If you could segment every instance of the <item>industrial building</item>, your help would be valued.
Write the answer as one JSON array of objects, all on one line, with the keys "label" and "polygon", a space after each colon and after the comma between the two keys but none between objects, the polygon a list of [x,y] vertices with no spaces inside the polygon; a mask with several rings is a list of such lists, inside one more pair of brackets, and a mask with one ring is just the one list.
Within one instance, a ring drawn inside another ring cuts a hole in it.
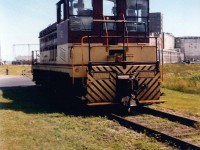
[{"label": "industrial building", "polygon": [[31,64],[32,59],[31,56],[17,56],[15,59],[17,60],[13,61],[12,60],[12,64],[17,65],[26,65],[24,64],[28,65],[32,65]]},{"label": "industrial building", "polygon": [[[158,34],[157,37],[158,37],[157,39],[158,57],[162,62],[162,58],[164,63],[179,63],[183,61],[184,59],[184,54],[181,50],[180,48],[175,48],[175,36],[174,38],[173,34],[169,33],[161,33],[163,34]],[[151,39],[150,43],[151,45],[155,45],[155,40]],[[152,33],[151,32],[151,36],[156,36],[156,34]]]},{"label": "industrial building", "polygon": [[154,33],[157,34],[157,35],[162,33],[163,31],[163,16],[160,12],[156,12],[154,13],[150,13],[149,16],[149,21],[150,19],[149,25],[149,29],[150,33]]},{"label": "industrial building", "polygon": [[175,45],[175,38],[173,34],[169,33],[163,33],[162,36],[163,40],[164,38],[163,45],[163,62],[166,63],[179,63],[183,61],[184,61],[184,54],[181,50],[180,48],[176,48]]},{"label": "industrial building", "polygon": [[175,36],[171,33],[162,33],[163,38],[164,40],[163,45],[164,43],[163,48],[166,49],[174,49],[175,47]]},{"label": "industrial building", "polygon": [[175,41],[175,46],[176,48],[180,48],[182,52],[183,52],[185,56],[185,60],[189,60],[195,62],[199,62],[200,60],[200,37],[193,36],[190,36],[186,37],[177,37]]},{"label": "industrial building", "polygon": [[[179,63],[183,62],[184,58],[184,53],[182,53],[180,49],[165,49],[158,51],[158,56],[160,59],[162,63],[162,59],[163,59],[163,63]],[[163,56],[162,58],[162,54],[163,52]]]},{"label": "industrial building", "polygon": [[[164,63],[178,63],[183,61],[184,59],[184,55],[179,48],[175,48],[175,37],[170,33],[164,33],[163,30],[163,14],[159,12],[154,12],[156,13],[150,13],[149,15],[150,23],[149,21],[149,26],[150,36],[155,36],[159,37],[157,39],[158,57],[162,62],[162,58]],[[154,45],[155,44],[155,40],[152,38],[150,41],[150,45]]]}]

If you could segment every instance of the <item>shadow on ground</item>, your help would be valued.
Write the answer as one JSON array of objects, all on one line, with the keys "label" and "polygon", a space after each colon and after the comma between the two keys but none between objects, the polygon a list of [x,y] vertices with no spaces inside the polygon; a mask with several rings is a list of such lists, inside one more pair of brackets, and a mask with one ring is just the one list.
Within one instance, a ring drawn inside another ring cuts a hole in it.
[{"label": "shadow on ground", "polygon": [[80,100],[73,98],[63,97],[56,95],[52,94],[52,92],[45,89],[39,86],[32,86],[28,87],[24,87],[6,88],[2,88],[3,93],[3,97],[12,101],[8,103],[4,102],[0,102],[0,109],[8,110],[21,111],[22,111],[29,114],[48,113],[65,113],[66,115],[81,116],[103,116],[115,110],[119,110],[121,109],[117,106],[107,106],[89,107],[78,101]]}]

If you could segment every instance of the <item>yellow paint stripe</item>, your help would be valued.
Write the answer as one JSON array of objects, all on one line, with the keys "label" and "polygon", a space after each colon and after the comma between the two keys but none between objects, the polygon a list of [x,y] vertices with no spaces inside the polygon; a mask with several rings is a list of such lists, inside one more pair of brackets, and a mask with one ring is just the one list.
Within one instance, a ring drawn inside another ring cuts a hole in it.
[{"label": "yellow paint stripe", "polygon": [[154,90],[154,94],[150,96],[150,99],[157,100],[160,98],[160,86],[157,86],[159,87]]},{"label": "yellow paint stripe", "polygon": [[[156,94],[160,91],[160,85],[159,80],[160,76],[158,76],[158,78],[155,84],[151,87],[151,95],[149,97],[149,99],[153,99],[153,98],[155,95]],[[150,93],[148,94],[146,95],[148,96]]]},{"label": "yellow paint stripe", "polygon": [[104,66],[104,67],[106,70],[107,71],[113,72],[112,71],[112,67],[108,66]]},{"label": "yellow paint stripe", "polygon": [[92,67],[93,70],[97,72],[99,71],[97,67]]},{"label": "yellow paint stripe", "polygon": [[87,88],[87,92],[94,98],[96,99],[93,101],[101,101],[99,97],[90,89],[91,87],[91,86]]},{"label": "yellow paint stripe", "polygon": [[[98,93],[99,96],[101,97],[104,101],[108,101],[109,99],[112,99],[107,93],[97,82],[93,82],[93,84],[95,84],[93,85],[93,89],[95,89],[95,92]],[[94,85],[96,85],[94,86]],[[96,86],[96,87],[95,87]],[[102,93],[103,93],[103,94]]]},{"label": "yellow paint stripe", "polygon": [[95,102],[92,97],[88,94],[87,93],[86,98],[87,100],[92,103]]},{"label": "yellow paint stripe", "polygon": [[[153,80],[151,79],[152,81],[147,85],[148,86],[148,88],[150,88],[150,89],[147,89],[147,91],[142,94],[140,94],[140,99],[147,99],[147,97],[150,94],[150,92],[152,92],[153,91],[153,86],[155,88],[155,85],[157,85],[158,81],[159,78],[158,78],[159,76],[156,76]],[[144,93],[147,93],[144,95]],[[156,83],[154,84],[154,82]],[[157,81],[157,82],[156,82]],[[144,95],[144,96],[143,95]],[[142,96],[143,96],[143,97]]]},{"label": "yellow paint stripe", "polygon": [[[102,93],[106,92],[105,91],[96,81],[97,80],[93,80],[95,79],[90,76],[89,78],[91,82],[90,82],[88,86],[95,91],[96,94],[99,94],[97,95],[96,95],[99,99],[100,101],[104,100],[102,101],[106,101],[109,99],[107,98],[111,99],[113,98],[109,98],[107,95],[105,97]],[[93,96],[91,93],[90,94]]]},{"label": "yellow paint stripe", "polygon": [[[95,101],[101,101],[101,100],[97,94],[96,96],[97,93],[92,92],[95,91],[96,92],[94,89],[93,84],[92,86],[92,82],[95,80],[89,75],[88,74],[88,78],[90,82],[87,83],[87,91],[91,96],[95,98]],[[93,90],[94,91],[92,91],[92,90]]]},{"label": "yellow paint stripe", "polygon": [[[158,85],[157,81],[148,91],[144,97],[144,99],[150,99],[159,91],[154,91],[154,90]],[[159,90],[159,88],[156,89]]]},{"label": "yellow paint stripe", "polygon": [[[107,95],[109,95],[110,101],[113,98],[110,95],[111,94],[113,97],[115,97],[115,93],[103,81],[99,81],[101,84],[107,91],[105,91],[107,93]],[[107,91],[109,92],[108,94]],[[107,82],[105,81],[107,83]],[[111,93],[109,94],[109,93]]]},{"label": "yellow paint stripe", "polygon": [[[146,92],[147,92],[148,89],[146,89],[142,90],[142,91],[138,93],[137,98],[138,99],[142,99],[143,94]],[[142,84],[148,84],[152,79],[150,78],[147,79],[146,77],[144,80],[146,79],[146,81]],[[141,87],[141,84],[140,85]],[[147,86],[148,86],[149,85],[147,85]]]},{"label": "yellow paint stripe", "polygon": [[115,92],[116,92],[116,81],[114,80],[115,81],[111,80],[113,81],[109,80],[103,80],[107,83],[105,84],[108,84],[111,90]]}]

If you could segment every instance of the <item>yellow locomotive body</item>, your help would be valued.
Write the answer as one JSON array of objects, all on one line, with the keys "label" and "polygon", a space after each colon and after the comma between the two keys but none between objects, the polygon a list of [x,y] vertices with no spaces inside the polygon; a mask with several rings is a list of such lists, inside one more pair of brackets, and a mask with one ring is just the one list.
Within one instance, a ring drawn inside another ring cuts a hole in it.
[{"label": "yellow locomotive body", "polygon": [[[148,28],[148,20],[149,0],[126,0],[122,1],[110,0],[90,1],[76,0],[61,0],[57,5],[57,14],[58,18],[57,23],[47,28],[40,33],[40,53],[36,54],[33,53],[33,80],[38,84],[47,85],[64,93],[69,93],[79,98],[83,101],[86,101],[88,105],[119,104],[122,103],[126,105],[150,104],[162,102],[160,99],[160,69],[159,58],[157,55],[157,44],[153,45],[149,45]],[[103,16],[99,15],[107,3],[106,2],[114,3],[112,9],[116,9],[115,13],[120,12],[115,16]],[[145,11],[145,16],[138,17],[132,16],[129,19],[127,12],[131,11],[131,8],[139,10],[141,12]],[[90,2],[92,3],[90,11],[82,7]],[[78,14],[69,16],[75,10],[85,13],[79,16]],[[61,12],[66,13],[64,18],[61,20]],[[132,21],[132,19],[137,19],[141,21]],[[38,54],[40,54],[40,58],[37,59]],[[147,19],[143,23],[142,19]],[[124,14],[122,10],[125,10]]]}]

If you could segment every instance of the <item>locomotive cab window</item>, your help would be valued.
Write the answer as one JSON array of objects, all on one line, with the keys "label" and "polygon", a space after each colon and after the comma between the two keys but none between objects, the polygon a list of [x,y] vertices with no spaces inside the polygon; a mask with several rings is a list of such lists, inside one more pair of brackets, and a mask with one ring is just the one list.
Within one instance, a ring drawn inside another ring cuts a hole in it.
[{"label": "locomotive cab window", "polygon": [[66,18],[66,3],[65,5],[64,1],[62,1],[58,3],[57,6],[57,22],[59,23],[65,20]]},{"label": "locomotive cab window", "polygon": [[[115,20],[115,18],[117,15],[117,7],[116,7],[117,5],[116,0],[103,0],[103,15],[105,20]],[[114,23],[104,23],[103,27],[105,31],[106,29],[109,30],[116,30],[116,24]]]},{"label": "locomotive cab window", "polygon": [[69,11],[70,29],[72,31],[91,31],[93,26],[93,11],[92,0],[69,0]]},{"label": "locomotive cab window", "polygon": [[148,1],[146,0],[126,0],[126,12],[127,20],[129,21],[133,21],[133,23],[127,23],[127,27],[130,32],[147,32],[148,26]]}]

